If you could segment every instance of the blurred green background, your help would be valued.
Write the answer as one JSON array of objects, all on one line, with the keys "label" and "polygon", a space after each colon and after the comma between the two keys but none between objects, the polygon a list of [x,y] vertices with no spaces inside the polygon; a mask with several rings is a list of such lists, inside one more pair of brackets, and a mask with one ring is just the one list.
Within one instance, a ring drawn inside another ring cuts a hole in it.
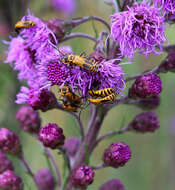
[{"label": "blurred green background", "polygon": [[[158,115],[160,120],[161,126],[159,130],[152,134],[141,135],[141,134],[128,133],[108,139],[101,143],[95,150],[91,158],[91,164],[94,165],[100,162],[104,150],[111,142],[120,141],[126,142],[131,147],[132,153],[132,158],[125,167],[117,169],[108,168],[96,171],[94,183],[87,189],[92,190],[96,190],[103,183],[112,178],[119,178],[125,186],[126,190],[175,190],[175,103],[174,99],[175,95],[174,82],[174,73],[168,73],[160,75],[163,82],[163,91],[161,95],[161,106],[155,111]],[[44,19],[49,19],[53,17],[66,19],[71,17],[69,17],[51,7],[49,0],[0,0],[0,62],[0,126],[7,127],[19,134],[22,143],[25,156],[27,160],[30,164],[34,172],[42,168],[47,167],[46,161],[43,155],[43,151],[40,147],[39,143],[31,136],[19,129],[18,123],[15,118],[15,113],[19,106],[14,103],[16,93],[19,91],[21,83],[17,81],[16,74],[9,65],[3,63],[5,56],[5,50],[8,48],[3,45],[2,40],[7,40],[9,35],[14,35],[13,25],[26,13],[26,8],[29,8],[37,16]],[[121,105],[110,111],[104,122],[101,134],[113,129],[120,128],[124,120],[124,125],[131,121],[134,116],[142,111],[134,106]],[[112,8],[104,3],[103,0],[79,0],[77,3],[77,8],[73,17],[79,17],[91,15],[100,16],[109,22],[109,15],[112,14]],[[42,123],[44,125],[49,122],[55,122],[64,129],[65,137],[75,136],[79,136],[79,131],[76,125],[76,121],[69,114],[56,110],[45,113],[41,113]],[[123,66],[126,75],[130,76],[151,68],[159,64],[166,54],[159,56],[152,55],[147,59],[138,54],[133,61],[133,64]],[[74,39],[64,43],[71,45],[74,51],[78,54],[84,51],[88,54],[92,52],[93,48],[93,43],[85,39]],[[16,159],[11,157],[16,168],[16,173],[23,178],[25,185],[25,190],[34,189],[33,183],[23,167]],[[74,31],[84,32],[95,36],[93,28],[92,21],[75,28]],[[168,25],[166,32],[169,44],[175,44],[174,32],[175,25]],[[62,171],[63,165],[61,156],[53,151],[58,164]],[[88,121],[88,111],[83,111],[81,117],[85,125]],[[98,32],[105,28],[101,24],[95,21],[95,26]],[[132,84],[127,83],[127,88]]]}]

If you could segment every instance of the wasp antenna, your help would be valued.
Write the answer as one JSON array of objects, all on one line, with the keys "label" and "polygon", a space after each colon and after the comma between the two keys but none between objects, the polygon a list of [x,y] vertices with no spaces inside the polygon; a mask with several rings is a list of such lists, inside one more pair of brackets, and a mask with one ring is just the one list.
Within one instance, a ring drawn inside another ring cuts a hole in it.
[{"label": "wasp antenna", "polygon": [[60,51],[58,47],[49,40],[48,39],[49,44],[58,51],[58,52],[64,56],[65,54]]}]

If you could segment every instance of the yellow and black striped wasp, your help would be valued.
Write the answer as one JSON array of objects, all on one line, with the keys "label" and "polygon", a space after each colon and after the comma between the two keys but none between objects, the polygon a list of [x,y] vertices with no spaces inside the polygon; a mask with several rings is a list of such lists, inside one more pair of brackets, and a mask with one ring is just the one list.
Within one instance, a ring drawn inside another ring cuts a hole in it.
[{"label": "yellow and black striped wasp", "polygon": [[35,23],[33,21],[29,20],[24,20],[26,21],[19,21],[15,24],[15,28],[14,26],[16,32],[19,33],[20,30],[24,28],[29,28],[35,26]]},{"label": "yellow and black striped wasp", "polygon": [[105,97],[110,95],[111,94],[115,93],[115,90],[112,88],[104,88],[106,89],[96,90],[90,90],[88,91],[91,96],[94,97]]}]

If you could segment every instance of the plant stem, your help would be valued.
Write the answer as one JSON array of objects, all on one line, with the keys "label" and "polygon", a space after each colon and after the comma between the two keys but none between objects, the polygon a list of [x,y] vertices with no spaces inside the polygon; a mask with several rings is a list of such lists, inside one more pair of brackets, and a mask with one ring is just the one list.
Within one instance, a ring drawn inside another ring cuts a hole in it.
[{"label": "plant stem", "polygon": [[91,40],[96,43],[97,43],[96,37],[95,39],[94,37],[87,34],[81,33],[71,33],[71,34],[66,36],[58,42],[61,43],[74,38],[86,38]]},{"label": "plant stem", "polygon": [[95,170],[97,170],[107,167],[103,164],[105,163],[102,163],[96,166],[92,166],[91,168]]}]

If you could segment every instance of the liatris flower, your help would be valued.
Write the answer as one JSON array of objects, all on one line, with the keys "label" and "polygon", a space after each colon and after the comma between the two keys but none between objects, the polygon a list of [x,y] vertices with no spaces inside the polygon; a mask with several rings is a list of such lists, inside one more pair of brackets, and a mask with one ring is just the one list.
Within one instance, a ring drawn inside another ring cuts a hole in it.
[{"label": "liatris flower", "polygon": [[173,0],[154,0],[152,1],[156,3],[155,4],[162,7],[165,12],[174,14],[175,12],[175,1]]},{"label": "liatris flower", "polygon": [[80,138],[72,137],[68,139],[66,139],[64,146],[68,155],[72,157],[75,155],[80,146],[81,141]]},{"label": "liatris flower", "polygon": [[16,117],[20,124],[21,128],[25,129],[24,130],[29,132],[30,133],[38,133],[40,129],[41,124],[41,120],[38,112],[34,110],[29,106],[22,106],[18,111],[16,115]]},{"label": "liatris flower", "polygon": [[100,186],[99,190],[125,190],[124,186],[119,179],[113,179],[106,182],[106,183]]},{"label": "liatris flower", "polygon": [[7,170],[1,174],[0,175],[0,189],[5,190],[23,190],[23,186],[24,186],[21,178],[17,176],[16,175],[13,171],[9,170]]},{"label": "liatris flower", "polygon": [[160,96],[158,95],[154,95],[152,96],[151,96],[147,98],[139,100],[139,104],[138,102],[137,106],[145,110],[153,109],[157,109],[155,108],[159,107],[160,103]]},{"label": "liatris flower", "polygon": [[122,142],[116,142],[118,143],[111,144],[104,152],[103,159],[104,163],[106,166],[110,166],[116,168],[124,166],[128,161],[131,157],[131,152],[129,146]]},{"label": "liatris flower", "polygon": [[0,149],[1,151],[6,153],[15,154],[19,156],[21,155],[21,147],[19,139],[17,135],[16,135],[11,131],[6,128],[0,128]]},{"label": "liatris flower", "polygon": [[158,8],[154,7],[154,5],[150,6],[150,4],[143,2],[139,4],[138,3],[134,4],[133,7],[128,8],[128,10],[120,13],[117,13],[111,16],[111,35],[114,40],[115,41],[119,43],[120,47],[121,54],[124,56],[128,56],[129,58],[133,58],[135,52],[137,51],[140,53],[147,55],[150,53],[158,54],[158,52],[154,49],[158,46],[161,50],[161,47],[166,40],[164,32],[165,28],[164,20],[163,16],[160,15],[160,12]]},{"label": "liatris flower", "polygon": [[165,59],[160,65],[158,69],[158,72],[162,72],[165,73],[169,71],[171,72],[175,72],[175,50],[171,50],[173,51],[170,51],[168,55]]},{"label": "liatris flower", "polygon": [[156,74],[148,74],[137,78],[135,82],[133,84],[129,91],[129,97],[133,98],[136,97],[142,98],[146,98],[153,95],[159,95],[162,89],[162,83],[160,77]]},{"label": "liatris flower", "polygon": [[76,0],[51,0],[51,1],[53,8],[57,9],[64,12],[64,13],[70,15],[68,14],[73,14],[75,12],[76,6]]},{"label": "liatris flower", "polygon": [[41,169],[36,173],[35,177],[36,183],[37,181],[37,185],[39,189],[40,190],[54,190],[56,185],[55,179],[54,178],[51,173],[49,169]]},{"label": "liatris flower", "polygon": [[0,152],[0,174],[4,172],[6,170],[13,170],[13,166],[11,162],[4,153]]},{"label": "liatris flower", "polygon": [[71,178],[72,184],[74,187],[82,189],[85,188],[93,182],[94,177],[94,173],[91,167],[83,165],[81,166],[80,166],[72,172],[72,174]]},{"label": "liatris flower", "polygon": [[156,114],[152,112],[144,112],[142,113],[137,115],[129,125],[131,129],[136,130],[134,131],[143,133],[147,132],[153,132],[159,128],[160,126],[160,124],[158,118]]},{"label": "liatris flower", "polygon": [[64,144],[65,137],[63,133],[63,130],[56,125],[58,124],[50,123],[48,124],[40,130],[39,136],[39,140],[44,144],[44,146],[54,149],[58,148],[59,147]]}]

